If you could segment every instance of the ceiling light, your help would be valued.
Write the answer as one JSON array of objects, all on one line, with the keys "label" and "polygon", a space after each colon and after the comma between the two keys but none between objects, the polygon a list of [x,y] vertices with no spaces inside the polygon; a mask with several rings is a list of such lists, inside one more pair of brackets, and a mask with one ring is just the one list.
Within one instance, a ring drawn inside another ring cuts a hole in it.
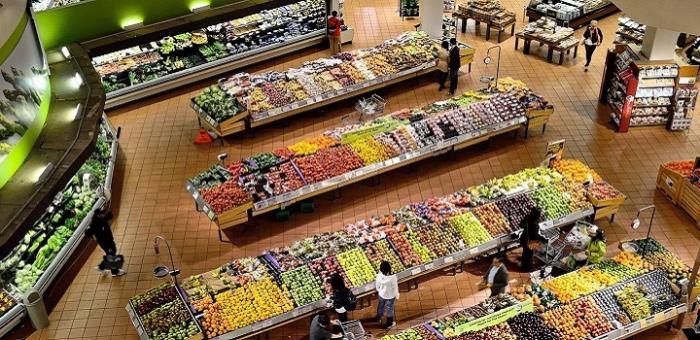
[{"label": "ceiling light", "polygon": [[66,46],[62,46],[60,50],[63,56],[67,59],[71,57],[71,55],[67,47]]}]

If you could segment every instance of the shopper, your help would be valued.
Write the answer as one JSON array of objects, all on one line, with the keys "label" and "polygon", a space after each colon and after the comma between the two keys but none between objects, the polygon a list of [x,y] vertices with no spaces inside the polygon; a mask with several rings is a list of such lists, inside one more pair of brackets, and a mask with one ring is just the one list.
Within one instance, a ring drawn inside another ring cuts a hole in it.
[{"label": "shopper", "polygon": [[356,306],[356,297],[349,288],[347,288],[343,279],[337,272],[330,278],[331,287],[333,292],[331,298],[333,307],[338,315],[338,318],[342,323],[348,320],[347,312],[355,310]]},{"label": "shopper", "polygon": [[437,52],[438,60],[437,67],[439,71],[439,91],[442,91],[445,87],[445,83],[449,74],[448,62],[449,60],[449,41],[443,40],[440,47],[437,48]]},{"label": "shopper", "polygon": [[591,237],[591,239],[587,246],[586,253],[588,260],[588,264],[596,264],[601,262],[604,258],[606,254],[607,249],[606,242],[603,230],[600,228],[596,227],[591,229],[593,230],[589,230],[589,234]]},{"label": "shopper", "polygon": [[334,323],[329,319],[327,315],[323,314],[318,314],[312,319],[309,331],[309,340],[326,340],[342,335],[338,333],[334,333],[332,328]]},{"label": "shopper", "polygon": [[533,262],[534,250],[538,249],[541,245],[541,242],[546,242],[547,240],[540,233],[540,228],[539,224],[541,216],[541,211],[535,206],[521,222],[520,225],[522,232],[520,239],[520,245],[522,246],[523,250],[521,261],[521,267],[524,272],[531,272],[533,269]]},{"label": "shopper", "polygon": [[509,274],[506,267],[503,262],[503,258],[499,255],[493,258],[492,263],[486,272],[483,277],[483,285],[490,288],[491,292],[491,297],[504,293],[509,281]]},{"label": "shopper", "polygon": [[96,212],[89,226],[85,231],[85,236],[95,239],[98,244],[103,250],[105,254],[101,263],[95,268],[99,271],[105,273],[108,269],[113,277],[121,276],[127,273],[122,269],[123,263],[123,255],[117,255],[116,245],[109,222],[114,215],[103,208]]},{"label": "shopper", "polygon": [[450,85],[449,94],[454,96],[458,83],[458,76],[459,70],[461,66],[460,55],[460,51],[457,42],[456,38],[450,38],[450,47],[448,63],[450,80]]},{"label": "shopper", "polygon": [[341,19],[338,18],[338,12],[333,10],[327,21],[327,29],[331,47],[331,51],[333,55],[341,52],[340,34],[341,32]]},{"label": "shopper", "polygon": [[603,35],[601,29],[596,25],[598,24],[597,20],[592,20],[589,25],[586,29],[583,35],[584,39],[581,44],[585,45],[586,57],[586,63],[584,67],[585,72],[587,72],[591,61],[592,56],[596,48],[602,43],[603,39]]},{"label": "shopper", "polygon": [[385,327],[387,329],[393,328],[396,324],[394,320],[394,308],[395,302],[399,297],[399,291],[397,277],[391,274],[392,271],[390,263],[386,261],[382,261],[380,264],[380,273],[378,273],[375,281],[375,285],[379,298],[376,317],[376,322],[380,324],[386,308],[386,315],[387,317]]}]

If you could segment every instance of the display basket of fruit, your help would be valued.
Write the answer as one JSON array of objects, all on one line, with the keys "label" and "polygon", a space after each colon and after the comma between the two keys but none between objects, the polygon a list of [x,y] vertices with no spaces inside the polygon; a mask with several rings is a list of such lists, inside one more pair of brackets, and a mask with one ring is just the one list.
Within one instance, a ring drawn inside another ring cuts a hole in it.
[{"label": "display basket of fruit", "polygon": [[588,197],[592,204],[596,207],[603,207],[613,205],[622,205],[626,199],[625,195],[608,183],[602,180],[598,180],[591,184],[588,189]]},{"label": "display basket of fruit", "polygon": [[668,197],[674,204],[678,203],[682,190],[685,178],[689,176],[694,163],[691,159],[686,161],[674,161],[665,163],[659,166],[659,171],[657,177],[656,187],[661,191],[668,196]]}]

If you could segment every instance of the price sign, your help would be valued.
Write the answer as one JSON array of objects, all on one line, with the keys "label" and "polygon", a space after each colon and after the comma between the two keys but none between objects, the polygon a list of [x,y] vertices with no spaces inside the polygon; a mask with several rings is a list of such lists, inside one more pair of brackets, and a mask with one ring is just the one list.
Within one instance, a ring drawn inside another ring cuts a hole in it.
[{"label": "price sign", "polygon": [[217,219],[216,218],[216,216],[213,211],[209,211],[211,212],[207,213],[207,215],[210,219],[211,220]]},{"label": "price sign", "polygon": [[470,249],[470,253],[472,254],[476,254],[480,253],[480,250],[478,246],[476,247],[474,247]]},{"label": "price sign", "polygon": [[447,256],[444,260],[445,263],[450,263],[454,261],[453,257],[449,256],[448,258]]},{"label": "price sign", "polygon": [[421,273],[421,269],[419,268],[414,268],[416,269],[411,270],[411,275],[414,276],[420,273]]},{"label": "price sign", "polygon": [[[627,326],[627,329],[628,333],[631,332],[633,332],[642,328],[642,322],[643,320],[638,321],[640,322],[635,322]],[[646,323],[644,323],[644,327],[646,327]]]},{"label": "price sign", "polygon": [[[648,319],[642,319],[640,320],[639,321],[639,328],[645,328],[647,327],[649,322]],[[653,323],[653,319],[652,317],[652,321]]]},{"label": "price sign", "polygon": [[425,269],[428,270],[430,270],[434,268],[434,263],[429,263],[425,265]]}]

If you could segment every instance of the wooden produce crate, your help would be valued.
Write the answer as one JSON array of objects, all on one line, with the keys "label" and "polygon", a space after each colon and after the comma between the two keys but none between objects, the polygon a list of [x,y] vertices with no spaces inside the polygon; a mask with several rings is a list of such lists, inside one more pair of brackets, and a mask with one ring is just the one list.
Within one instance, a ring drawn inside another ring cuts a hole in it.
[{"label": "wooden produce crate", "polygon": [[588,197],[593,206],[596,207],[600,208],[615,205],[619,206],[623,204],[626,199],[625,195],[621,195],[617,197],[609,199],[601,200],[596,199],[594,196],[590,195]]},{"label": "wooden produce crate", "polygon": [[656,187],[668,197],[674,204],[678,204],[685,182],[689,181],[679,173],[666,168],[660,164],[657,179]]},{"label": "wooden produce crate", "polygon": [[526,137],[531,128],[543,127],[542,133],[544,129],[554,111],[554,108],[546,108],[548,109],[536,110],[528,110],[526,113],[527,120],[526,131]]},{"label": "wooden produce crate", "polygon": [[248,210],[253,208],[253,201],[248,201],[248,202],[229,210],[222,213],[217,216],[216,222],[220,229],[225,229],[248,222]]},{"label": "wooden produce crate", "polygon": [[700,188],[694,185],[687,180],[684,180],[678,202],[678,205],[683,209],[695,220],[700,228]]},{"label": "wooden produce crate", "polygon": [[621,206],[621,204],[619,205],[612,205],[600,207],[595,207],[595,211],[594,220],[597,220],[608,217],[613,216],[618,212]]},{"label": "wooden produce crate", "polygon": [[473,62],[475,53],[475,49],[470,47],[466,48],[460,48],[460,60],[461,64],[469,64]]}]

